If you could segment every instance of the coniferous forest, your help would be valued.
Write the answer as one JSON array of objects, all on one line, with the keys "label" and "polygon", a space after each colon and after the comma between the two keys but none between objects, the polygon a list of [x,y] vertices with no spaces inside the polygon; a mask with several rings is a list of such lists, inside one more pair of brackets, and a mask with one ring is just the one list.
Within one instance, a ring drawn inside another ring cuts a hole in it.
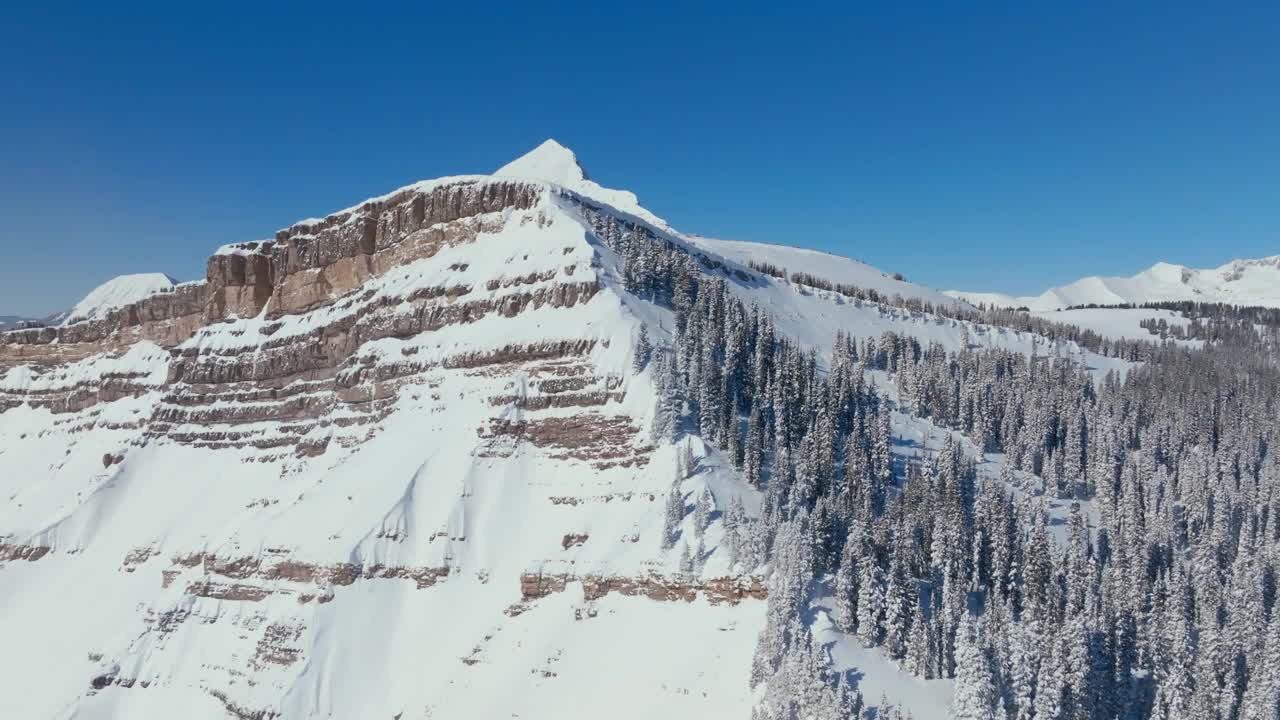
[{"label": "coniferous forest", "polygon": [[[635,365],[652,369],[660,390],[654,433],[668,443],[694,432],[721,451],[765,499],[758,518],[735,506],[723,510],[730,552],[741,570],[768,573],[767,623],[758,640],[750,682],[764,697],[756,711],[759,719],[859,717],[866,703],[851,681],[831,671],[806,622],[806,611],[817,598],[830,598],[839,629],[880,650],[917,677],[954,679],[957,717],[1017,720],[1155,718],[1280,719],[1280,459],[1280,383],[1275,312],[1216,305],[1176,307],[1193,319],[1189,336],[1209,340],[1198,348],[1163,342],[1154,323],[1152,341],[1115,341],[1012,311],[913,309],[1074,340],[1100,354],[1140,361],[1125,372],[1100,375],[1074,361],[973,347],[956,352],[891,333],[857,340],[837,334],[828,358],[778,333],[768,314],[735,298],[728,283],[751,281],[647,230],[586,209],[597,236],[622,260],[627,289],[675,311],[670,344],[642,340]],[[893,413],[926,419],[954,435],[941,449],[911,463],[894,461]],[[685,502],[673,489],[662,545],[673,548]],[[978,472],[979,455],[1001,460],[999,474]],[[755,267],[756,271],[785,276],[783,268]],[[803,285],[821,287],[820,278],[796,278]],[[898,711],[881,706],[876,717],[894,717]],[[829,290],[857,296],[856,289],[831,286]]]}]

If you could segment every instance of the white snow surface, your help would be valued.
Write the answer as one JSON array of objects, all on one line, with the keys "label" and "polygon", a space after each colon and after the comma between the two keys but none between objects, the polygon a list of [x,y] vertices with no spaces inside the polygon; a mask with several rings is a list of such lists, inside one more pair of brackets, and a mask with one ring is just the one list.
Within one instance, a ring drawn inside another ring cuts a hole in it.
[{"label": "white snow surface", "polygon": [[591,180],[572,151],[553,139],[548,139],[526,154],[499,169],[494,173],[495,177],[545,181],[555,184],[641,219],[662,229],[670,229],[666,222],[641,206],[636,195],[629,191],[606,188]]},{"label": "white snow surface", "polygon": [[167,376],[169,352],[149,341],[141,341],[131,346],[121,355],[98,354],[87,359],[58,366],[44,367],[29,365],[17,365],[0,374],[0,391],[15,392],[45,392],[69,389],[92,383],[107,375],[129,376],[141,383],[156,386],[163,385]]},{"label": "white snow surface", "polygon": [[93,290],[74,306],[63,323],[67,325],[89,320],[102,319],[111,311],[139,301],[154,294],[171,290],[177,284],[174,279],[162,273],[142,273],[122,275],[107,281]]},{"label": "white snow surface", "polygon": [[1026,307],[1033,311],[1047,311],[1082,305],[1109,305],[1172,301],[1192,301],[1250,306],[1280,307],[1280,254],[1266,258],[1233,260],[1217,268],[1197,269],[1161,262],[1131,277],[1112,277],[1090,276],[1059,287],[1052,288],[1037,296],[1017,297],[999,293],[987,292],[946,291],[947,295],[973,303],[1007,307]]},{"label": "white snow surface", "polygon": [[889,299],[896,295],[905,298],[915,298],[940,306],[951,306],[963,303],[941,292],[903,280],[897,280],[889,274],[865,263],[842,256],[816,250],[767,243],[716,239],[688,234],[687,239],[696,246],[745,266],[750,261],[765,262],[784,268],[788,275],[798,272],[811,274],[838,284],[847,284],[875,291]]},{"label": "white snow surface", "polygon": [[[1145,320],[1164,320],[1169,327],[1187,327],[1191,322],[1180,313],[1168,310],[1150,309],[1094,308],[1075,308],[1077,309],[1031,312],[1032,315],[1051,321],[1073,325],[1089,330],[1111,339],[1127,339],[1159,342],[1159,336],[1153,335],[1139,324]],[[1177,340],[1178,344],[1195,347],[1202,346],[1203,340]]]}]

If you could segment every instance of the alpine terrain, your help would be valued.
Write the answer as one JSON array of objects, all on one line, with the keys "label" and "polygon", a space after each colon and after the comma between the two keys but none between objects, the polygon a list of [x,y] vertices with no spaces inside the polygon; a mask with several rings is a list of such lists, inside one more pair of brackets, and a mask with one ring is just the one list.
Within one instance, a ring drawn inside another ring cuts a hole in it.
[{"label": "alpine terrain", "polygon": [[1091,276],[1031,297],[1015,297],[998,293],[947,291],[947,295],[971,302],[1003,307],[1025,307],[1032,311],[1048,311],[1087,305],[1103,306],[1185,301],[1228,304],[1246,306],[1280,307],[1280,255],[1257,259],[1234,260],[1214,269],[1197,269],[1161,262],[1129,278]]},{"label": "alpine terrain", "polygon": [[[598,185],[568,149],[551,140],[493,173],[422,181],[260,239],[216,248],[196,282],[152,272],[109,280],[59,319],[0,331],[0,716],[16,718],[722,718],[1280,718],[1280,460],[1279,312],[1277,260],[1241,261],[1207,272],[1160,265],[1132,280],[1088,279],[1031,300],[938,292],[855,261],[804,249],[686,235],[641,206],[635,194]],[[1128,307],[1051,312],[1084,304]]]}]

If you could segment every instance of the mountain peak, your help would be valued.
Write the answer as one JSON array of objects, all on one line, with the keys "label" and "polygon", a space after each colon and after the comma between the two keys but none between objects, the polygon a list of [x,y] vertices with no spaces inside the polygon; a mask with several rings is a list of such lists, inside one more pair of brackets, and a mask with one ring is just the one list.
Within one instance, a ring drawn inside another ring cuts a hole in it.
[{"label": "mountain peak", "polygon": [[496,171],[496,176],[542,180],[568,187],[575,186],[590,178],[579,163],[573,151],[553,139],[547,139],[537,147]]},{"label": "mountain peak", "polygon": [[1136,277],[1149,279],[1154,281],[1172,284],[1187,284],[1194,272],[1185,266],[1162,261],[1158,261]]},{"label": "mountain peak", "polygon": [[83,298],[68,314],[65,323],[71,324],[85,320],[100,319],[112,310],[134,303],[156,293],[172,290],[177,282],[171,277],[162,273],[138,273],[118,276],[100,285]]}]

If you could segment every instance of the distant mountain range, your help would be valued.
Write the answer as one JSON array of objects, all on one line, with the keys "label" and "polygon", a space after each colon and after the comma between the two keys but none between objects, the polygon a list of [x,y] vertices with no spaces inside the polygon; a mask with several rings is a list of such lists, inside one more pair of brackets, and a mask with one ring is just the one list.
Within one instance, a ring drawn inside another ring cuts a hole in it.
[{"label": "distant mountain range", "polygon": [[976,304],[1004,307],[1025,307],[1033,311],[1048,311],[1083,305],[1110,305],[1173,301],[1192,301],[1251,306],[1280,307],[1280,254],[1266,258],[1233,260],[1217,268],[1199,269],[1161,262],[1131,277],[1112,277],[1090,276],[1059,287],[1052,288],[1039,295],[1020,297],[991,292],[946,291],[946,295]]},{"label": "distant mountain range", "polygon": [[67,311],[63,311],[41,318],[34,318],[22,316],[10,315],[0,315],[0,331],[13,329],[24,323],[28,323],[42,325],[54,325],[61,324],[67,317]]},{"label": "distant mountain range", "polygon": [[172,292],[177,283],[173,278],[161,273],[142,273],[118,276],[105,282],[89,293],[72,308],[37,318],[14,315],[0,315],[0,331],[14,329],[23,323],[41,326],[56,326],[104,318],[112,311],[140,301],[157,293]]}]

